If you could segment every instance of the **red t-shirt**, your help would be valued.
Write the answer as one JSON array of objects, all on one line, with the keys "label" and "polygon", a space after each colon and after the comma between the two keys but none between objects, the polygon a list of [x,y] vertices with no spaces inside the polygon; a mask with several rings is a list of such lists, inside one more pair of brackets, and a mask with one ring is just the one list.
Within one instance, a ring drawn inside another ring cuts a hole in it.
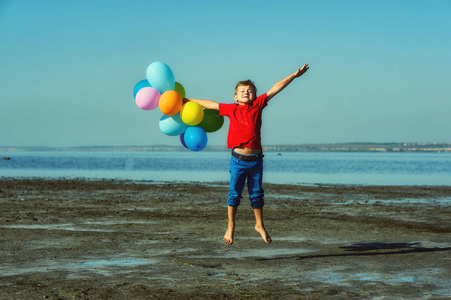
[{"label": "red t-shirt", "polygon": [[227,146],[232,149],[239,146],[255,149],[262,149],[261,140],[262,110],[267,104],[267,94],[265,93],[254,100],[251,104],[241,105],[234,103],[229,104],[219,103],[219,115],[229,117],[230,121],[228,135]]}]

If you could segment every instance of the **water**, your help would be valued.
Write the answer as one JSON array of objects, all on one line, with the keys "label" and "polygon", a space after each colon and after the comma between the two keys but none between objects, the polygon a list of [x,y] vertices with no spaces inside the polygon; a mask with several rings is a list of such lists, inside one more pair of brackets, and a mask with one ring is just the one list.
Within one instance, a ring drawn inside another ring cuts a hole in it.
[{"label": "water", "polygon": [[[231,154],[227,151],[203,151],[199,152],[183,151],[128,152],[73,152],[69,151],[39,152],[0,152],[0,157],[10,157],[10,160],[0,160],[0,177],[80,178],[101,179],[115,179],[189,182],[193,181],[210,182],[222,181],[226,183],[229,179],[228,167]],[[451,153],[402,153],[330,152],[266,152],[264,160],[264,181],[268,183],[309,184],[351,184],[374,185],[451,185]]]}]

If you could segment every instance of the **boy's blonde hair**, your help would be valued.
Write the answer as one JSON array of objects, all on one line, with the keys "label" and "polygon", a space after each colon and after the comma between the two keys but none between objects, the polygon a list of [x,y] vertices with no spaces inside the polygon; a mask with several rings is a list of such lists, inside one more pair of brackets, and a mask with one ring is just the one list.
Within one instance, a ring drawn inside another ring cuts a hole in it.
[{"label": "boy's blonde hair", "polygon": [[236,94],[238,87],[243,86],[248,86],[252,88],[254,92],[255,96],[257,93],[257,89],[253,82],[250,80],[246,80],[238,82],[235,88],[235,94]]}]

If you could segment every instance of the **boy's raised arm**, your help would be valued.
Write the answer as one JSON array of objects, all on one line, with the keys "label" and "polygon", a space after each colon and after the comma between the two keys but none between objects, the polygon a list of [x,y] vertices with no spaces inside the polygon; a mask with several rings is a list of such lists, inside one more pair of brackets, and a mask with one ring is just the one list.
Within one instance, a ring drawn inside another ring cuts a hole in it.
[{"label": "boy's raised arm", "polygon": [[304,64],[302,68],[300,68],[294,73],[276,83],[267,93],[268,100],[269,100],[279,93],[281,91],[293,81],[294,79],[299,77],[305,73],[309,68],[308,64]]},{"label": "boy's raised arm", "polygon": [[192,101],[197,103],[203,107],[207,109],[210,109],[219,110],[219,103],[216,102],[211,100],[201,100],[197,99],[185,98],[184,100]]}]

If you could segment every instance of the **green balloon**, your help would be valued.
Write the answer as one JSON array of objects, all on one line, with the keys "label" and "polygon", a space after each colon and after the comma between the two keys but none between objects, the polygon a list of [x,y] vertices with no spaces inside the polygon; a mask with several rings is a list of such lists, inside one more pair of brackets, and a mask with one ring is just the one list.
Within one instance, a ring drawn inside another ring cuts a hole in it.
[{"label": "green balloon", "polygon": [[218,130],[222,127],[224,122],[224,118],[223,116],[219,116],[219,111],[217,110],[204,109],[204,115],[203,119],[199,125],[202,128],[207,132],[214,132]]},{"label": "green balloon", "polygon": [[175,82],[175,86],[174,90],[180,94],[183,100],[184,97],[185,99],[185,90],[183,86],[178,82]]}]

